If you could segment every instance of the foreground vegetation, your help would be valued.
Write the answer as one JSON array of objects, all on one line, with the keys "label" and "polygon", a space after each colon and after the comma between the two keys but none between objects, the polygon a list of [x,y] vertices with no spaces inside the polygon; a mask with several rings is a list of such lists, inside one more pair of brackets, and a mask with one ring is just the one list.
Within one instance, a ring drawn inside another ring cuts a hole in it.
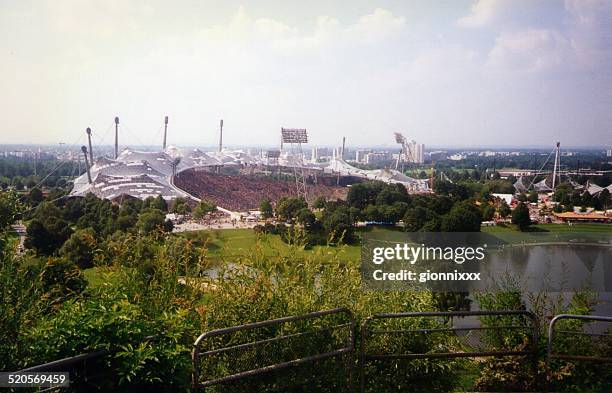
[{"label": "foreground vegetation", "polygon": [[[497,293],[485,293],[466,300],[465,294],[434,294],[426,292],[370,292],[362,290],[358,263],[360,230],[353,225],[360,219],[391,226],[402,218],[406,230],[455,231],[478,231],[488,204],[477,205],[474,195],[457,186],[448,186],[442,195],[410,196],[401,188],[373,182],[353,187],[347,201],[318,201],[313,208],[294,198],[287,198],[265,210],[279,222],[252,230],[205,231],[176,235],[165,219],[165,212],[192,209],[176,201],[171,207],[159,197],[145,201],[129,200],[118,206],[90,195],[85,198],[25,200],[10,193],[0,193],[0,297],[0,370],[15,370],[73,355],[103,349],[114,351],[105,368],[116,371],[112,378],[80,388],[89,391],[188,391],[191,368],[189,354],[195,337],[203,331],[274,318],[345,306],[355,313],[358,323],[376,312],[428,311],[466,309],[470,300],[478,301],[481,309],[533,309],[538,315],[541,333],[540,350],[544,348],[546,316],[562,312],[589,314],[595,302],[591,294],[578,294],[569,302],[533,295],[528,304],[516,286],[502,286]],[[368,369],[376,391],[451,391],[472,384],[484,392],[499,388],[502,380],[507,388],[531,389],[534,381],[523,383],[526,366],[523,359],[477,363],[424,359]],[[582,391],[589,389],[604,391],[609,388],[610,370],[573,363],[555,365],[554,379],[567,390]],[[396,344],[407,351],[430,351],[453,347],[454,342],[434,337],[419,341],[407,337],[395,342],[381,342],[382,347]],[[15,238],[9,240],[5,232],[18,218],[28,221],[25,255],[16,255]],[[409,327],[436,328],[439,323],[416,318]],[[599,350],[584,342],[563,344],[582,351]],[[502,338],[503,344],[521,347],[524,343],[511,336]],[[193,211],[204,216],[214,207],[200,204]],[[216,366],[230,368],[232,358]],[[323,338],[314,345],[327,346]],[[486,324],[508,322],[482,320]],[[496,205],[493,210],[504,210],[504,205]],[[257,365],[257,357],[246,359]]]}]

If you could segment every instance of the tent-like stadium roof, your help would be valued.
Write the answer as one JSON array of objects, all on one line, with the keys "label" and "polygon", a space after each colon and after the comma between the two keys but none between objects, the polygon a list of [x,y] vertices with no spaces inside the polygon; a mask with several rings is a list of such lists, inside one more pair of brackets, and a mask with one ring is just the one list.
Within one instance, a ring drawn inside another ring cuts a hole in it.
[{"label": "tent-like stadium roof", "polygon": [[[147,152],[128,149],[123,150],[116,159],[101,157],[97,159],[90,169],[92,181],[90,185],[86,172],[75,180],[71,196],[83,196],[90,192],[102,198],[113,199],[123,194],[142,199],[152,196],[162,195],[166,199],[173,199],[177,197],[191,197],[172,183],[172,175],[190,168],[221,166],[242,166],[267,165],[267,159],[238,150],[225,150],[218,152],[204,152],[197,149],[182,149],[171,146],[164,151]],[[335,159],[328,163],[322,164],[307,162],[300,157],[284,151],[278,159],[278,165],[287,167],[300,166],[307,170],[338,173],[342,175],[402,184],[410,191],[429,191],[427,180],[409,178],[398,171],[390,169],[365,170],[354,167],[342,160]]]}]

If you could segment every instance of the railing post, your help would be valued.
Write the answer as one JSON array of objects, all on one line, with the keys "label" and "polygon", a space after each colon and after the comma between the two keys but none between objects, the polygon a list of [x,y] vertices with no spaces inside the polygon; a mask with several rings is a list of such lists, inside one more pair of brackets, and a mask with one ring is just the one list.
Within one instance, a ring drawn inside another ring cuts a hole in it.
[{"label": "railing post", "polygon": [[192,351],[192,368],[193,366],[192,375],[192,393],[199,393],[199,350],[198,345],[194,343]]}]

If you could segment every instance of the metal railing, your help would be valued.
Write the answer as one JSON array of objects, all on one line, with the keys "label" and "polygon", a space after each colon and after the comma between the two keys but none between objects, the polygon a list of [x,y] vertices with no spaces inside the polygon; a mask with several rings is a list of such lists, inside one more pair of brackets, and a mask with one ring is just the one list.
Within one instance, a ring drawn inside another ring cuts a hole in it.
[{"label": "metal railing", "polygon": [[100,350],[65,358],[19,370],[18,373],[42,372],[69,372],[70,387],[54,387],[42,388],[37,391],[42,392],[52,392],[73,391],[81,389],[87,389],[88,385],[105,378],[110,375],[110,370],[100,364],[114,352],[107,350]]},{"label": "metal railing", "polygon": [[[70,387],[51,387],[38,389],[38,392],[61,392],[84,391],[90,390],[94,387],[98,386],[99,382],[103,381],[112,383],[116,382],[111,361],[112,356],[117,353],[118,349],[103,349],[73,356],[30,367],[17,371],[17,373],[42,372],[65,372],[69,373]],[[150,342],[155,343],[159,336],[147,336],[142,342]]]},{"label": "metal railing", "polygon": [[[368,318],[362,323],[360,339],[360,392],[365,392],[368,363],[373,362],[398,361],[407,361],[419,359],[442,359],[480,357],[526,356],[531,358],[534,381],[537,375],[537,354],[538,331],[535,315],[527,311],[478,311],[474,312],[418,312],[387,314],[376,314]],[[488,326],[458,327],[454,326],[454,318],[463,318],[467,317],[488,318]],[[522,332],[513,343],[504,343],[502,331],[517,333]],[[378,322],[383,326],[377,329],[370,328]],[[385,351],[380,348],[396,349],[396,351]],[[526,337],[529,343],[524,346]],[[496,320],[502,324],[495,325]]]},{"label": "metal railing", "polygon": [[[612,317],[563,314],[554,317],[549,324],[548,329],[548,338],[545,368],[546,380],[545,391],[548,392],[551,387],[552,382],[552,368],[551,364],[554,359],[560,360],[585,362],[612,363],[612,341],[608,341],[612,335],[606,331],[600,332],[590,331],[592,332],[584,331],[585,323],[599,322],[608,323],[612,323]],[[564,342],[572,344],[579,353],[572,352],[567,344],[565,350],[570,350],[570,353],[555,353],[554,347],[560,336],[570,336],[570,338]],[[580,322],[571,330],[557,330],[556,327],[561,320],[576,321]],[[585,349],[592,349],[600,343],[604,352],[590,356],[584,354]],[[588,340],[588,343],[583,340]]]},{"label": "metal railing", "polygon": [[[335,370],[330,376],[334,381],[326,381],[323,385],[332,391],[351,390],[354,359],[354,337],[355,321],[352,312],[345,307],[329,310],[230,327],[206,332],[199,336],[195,342],[192,353],[193,372],[192,377],[192,390],[196,392],[213,386],[220,391],[291,391],[283,383],[289,382],[294,385],[302,385],[307,387],[305,391],[317,391],[314,380],[321,379],[327,368],[318,366],[322,362],[340,359]],[[274,375],[282,370],[284,374],[280,376]],[[345,372],[345,379],[338,376]],[[339,386],[333,387],[334,382]]]},{"label": "metal railing", "polygon": [[[214,330],[201,334],[192,346],[192,388],[195,393],[203,390],[252,392],[269,391],[353,391],[353,373],[355,365],[355,318],[351,311],[344,307],[296,316],[286,317]],[[537,386],[538,346],[538,329],[535,315],[527,311],[478,311],[474,312],[417,312],[373,315],[364,320],[360,328],[359,361],[359,391],[365,392],[369,365],[421,359],[436,360],[485,357],[524,357],[532,363],[526,364],[533,374],[534,386]],[[609,331],[586,323],[612,323],[612,317],[562,314],[554,317],[548,327],[548,340],[545,363],[546,380],[543,387],[546,393],[553,385],[552,376],[553,361],[592,362],[607,368],[612,361],[612,345]],[[18,372],[70,372],[71,388],[48,388],[39,391],[84,390],[102,380],[110,380],[113,373],[109,362],[114,350],[99,350],[23,369]],[[409,368],[398,368],[408,377]],[[474,318],[479,325],[466,325]],[[592,355],[583,353],[586,347],[592,350]],[[563,327],[559,327],[561,321],[568,321]],[[145,339],[155,341],[156,337],[149,337]],[[290,386],[304,386],[295,390]],[[332,381],[321,381],[328,376]]]}]

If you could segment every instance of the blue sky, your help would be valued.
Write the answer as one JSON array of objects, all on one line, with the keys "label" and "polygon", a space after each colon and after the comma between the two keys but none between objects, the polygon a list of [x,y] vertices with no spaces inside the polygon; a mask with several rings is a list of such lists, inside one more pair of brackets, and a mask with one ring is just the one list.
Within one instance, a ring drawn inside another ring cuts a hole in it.
[{"label": "blue sky", "polygon": [[163,115],[170,115],[169,144],[210,145],[216,144],[218,119],[225,118],[225,141],[233,145],[276,144],[281,126],[308,128],[313,144],[339,144],[345,135],[349,145],[393,145],[396,130],[427,145],[552,145],[557,139],[567,146],[606,146],[612,143],[612,2],[591,0],[365,1],[221,1],[94,1],[80,0],[0,1],[0,82],[3,125],[0,131],[0,143],[43,143],[72,142],[83,136],[85,127],[92,127],[96,143],[111,143],[111,121],[117,113],[126,127],[121,139],[126,145],[160,143]]}]

